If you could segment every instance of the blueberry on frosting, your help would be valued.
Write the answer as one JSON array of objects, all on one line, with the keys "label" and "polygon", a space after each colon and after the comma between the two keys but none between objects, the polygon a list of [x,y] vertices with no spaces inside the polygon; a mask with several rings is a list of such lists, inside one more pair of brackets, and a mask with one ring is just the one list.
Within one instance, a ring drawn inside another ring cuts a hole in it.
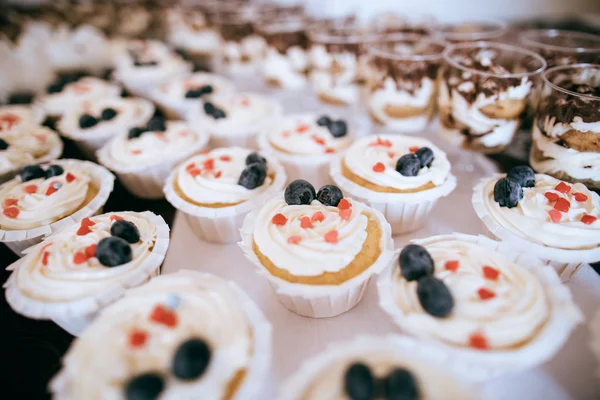
[{"label": "blueberry on frosting", "polygon": [[213,87],[210,85],[201,86],[203,87],[188,90],[185,95],[185,98],[193,98],[191,99],[199,98],[207,94],[209,94],[213,92]]},{"label": "blueberry on frosting", "polygon": [[214,119],[221,119],[226,118],[226,113],[223,111],[225,110],[219,109],[218,108],[211,114]]},{"label": "blueberry on frosting", "polygon": [[316,196],[317,200],[323,204],[328,206],[332,206],[337,207],[339,202],[343,198],[343,194],[341,190],[337,186],[333,185],[326,185],[321,187],[318,192]]},{"label": "blueberry on frosting", "polygon": [[128,133],[128,139],[132,139],[140,137],[144,132],[144,129],[143,129],[139,127],[134,127],[130,129]]},{"label": "blueberry on frosting", "polygon": [[396,171],[402,175],[411,177],[416,176],[421,168],[421,163],[419,158],[416,154],[410,153],[402,156],[397,162],[396,167]]},{"label": "blueberry on frosting", "polygon": [[325,115],[318,118],[317,123],[317,125],[322,126],[328,127],[331,122],[331,118]]},{"label": "blueberry on frosting", "polygon": [[266,176],[266,164],[262,163],[254,163],[247,166],[242,172],[239,179],[238,184],[250,190],[254,189],[260,186],[264,183]]},{"label": "blueberry on frosting", "polygon": [[347,127],[346,123],[342,120],[337,120],[335,121],[331,121],[329,125],[328,124],[328,128],[332,136],[336,138],[342,137],[346,135],[347,133]]},{"label": "blueberry on frosting", "polygon": [[494,200],[502,207],[506,207],[511,208],[515,207],[523,196],[523,192],[522,188],[520,184],[508,178],[500,178],[494,186]]},{"label": "blueberry on frosting", "polygon": [[111,120],[117,115],[117,111],[115,109],[111,108],[106,108],[102,111],[101,115],[101,119],[105,121]]},{"label": "blueberry on frosting", "polygon": [[153,400],[158,399],[165,386],[163,379],[161,376],[155,373],[144,373],[146,374],[139,375],[129,380],[125,388],[125,396],[126,400]]},{"label": "blueberry on frosting", "polygon": [[203,106],[204,111],[206,114],[211,116],[215,119],[227,118],[226,117],[226,113],[221,109],[220,109],[210,102],[206,102]]},{"label": "blueberry on frosting", "polygon": [[93,116],[88,114],[84,114],[80,117],[79,122],[79,124],[80,128],[84,129],[89,128],[95,126],[98,122],[98,120]]},{"label": "blueberry on frosting", "polygon": [[166,129],[165,120],[161,117],[153,117],[147,124],[146,131],[155,132],[155,131],[164,132]]},{"label": "blueberry on frosting", "polygon": [[284,196],[285,200],[288,205],[309,205],[316,197],[316,193],[313,185],[306,181],[301,179],[293,180],[285,189]]},{"label": "blueberry on frosting", "polygon": [[50,94],[54,94],[62,92],[64,85],[62,82],[58,81],[51,84],[47,87],[47,93]]},{"label": "blueberry on frosting", "polygon": [[140,241],[140,233],[136,225],[129,221],[124,220],[120,220],[114,222],[111,227],[110,231],[112,236],[115,236],[123,239],[127,242],[132,244]]},{"label": "blueberry on frosting", "polygon": [[360,363],[353,364],[347,369],[344,380],[344,386],[345,392],[351,400],[369,400],[373,399],[375,392],[375,381],[371,371],[367,365]]},{"label": "blueberry on frosting", "polygon": [[251,152],[247,157],[245,161],[246,165],[249,165],[255,163],[262,163],[267,164],[267,160],[259,154],[256,152]]},{"label": "blueberry on frosting", "polygon": [[521,166],[516,166],[510,169],[507,175],[507,178],[517,183],[522,187],[535,187],[535,174],[533,170],[528,166],[523,165]]},{"label": "blueberry on frosting", "polygon": [[394,400],[400,399],[405,400],[416,400],[420,398],[420,392],[416,380],[411,372],[402,368],[395,368],[384,381],[384,387],[385,399]]},{"label": "blueberry on frosting", "polygon": [[46,179],[51,177],[58,176],[62,175],[64,173],[64,169],[59,165],[53,164],[55,165],[51,165],[46,169],[45,173],[45,177]]},{"label": "blueberry on frosting", "polygon": [[96,257],[101,264],[108,267],[112,267],[125,264],[132,260],[132,250],[128,242],[121,238],[115,236],[111,236],[100,240],[96,249]]},{"label": "blueberry on frosting", "polygon": [[211,350],[204,340],[195,338],[186,341],[179,346],[175,353],[172,366],[173,375],[182,380],[194,380],[201,376],[207,368],[211,359]]},{"label": "blueberry on frosting", "polygon": [[19,172],[19,176],[20,176],[22,181],[25,182],[35,179],[40,178],[45,178],[45,171],[38,165],[30,165],[25,167]]},{"label": "blueberry on frosting", "polygon": [[5,150],[9,147],[8,143],[4,140],[0,138],[0,150]]},{"label": "blueberry on frosting", "polygon": [[415,244],[409,244],[401,252],[399,258],[400,271],[404,278],[409,281],[418,280],[424,277],[433,275],[434,269],[434,262],[429,252],[422,246]]},{"label": "blueberry on frosting", "polygon": [[454,300],[450,291],[444,282],[432,276],[420,278],[417,284],[417,294],[420,304],[427,313],[438,318],[443,318],[448,316],[452,312],[454,305]]},{"label": "blueberry on frosting", "polygon": [[432,150],[430,148],[426,147],[422,147],[417,150],[415,154],[419,159],[421,166],[421,168],[426,167],[424,166],[430,167],[432,163],[434,158],[434,154]]},{"label": "blueberry on frosting", "polygon": [[209,102],[205,102],[203,105],[204,112],[209,115],[211,115],[216,109],[216,108],[213,103]]}]

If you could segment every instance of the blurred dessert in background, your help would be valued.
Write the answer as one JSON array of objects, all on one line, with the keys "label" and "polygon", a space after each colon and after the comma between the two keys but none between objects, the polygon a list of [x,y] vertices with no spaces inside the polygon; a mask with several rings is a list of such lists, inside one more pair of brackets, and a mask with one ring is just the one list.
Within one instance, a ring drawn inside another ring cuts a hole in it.
[{"label": "blurred dessert in background", "polygon": [[520,44],[541,55],[547,61],[548,67],[552,67],[556,65],[563,65],[581,63],[600,63],[600,36],[588,33],[561,30],[551,29],[546,30],[527,30],[520,33],[519,38]]}]

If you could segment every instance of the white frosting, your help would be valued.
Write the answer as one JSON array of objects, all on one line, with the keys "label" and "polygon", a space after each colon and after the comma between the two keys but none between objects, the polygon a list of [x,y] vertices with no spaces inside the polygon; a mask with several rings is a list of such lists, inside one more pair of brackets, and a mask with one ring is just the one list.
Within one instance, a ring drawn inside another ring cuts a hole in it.
[{"label": "white frosting", "polygon": [[533,129],[533,139],[535,147],[541,152],[544,158],[543,160],[538,160],[532,156],[530,161],[535,170],[542,173],[557,173],[562,171],[576,179],[600,181],[600,153],[594,152],[580,152],[574,149],[566,148],[557,144],[551,139],[543,135],[540,131],[536,122]]},{"label": "white frosting", "polygon": [[304,88],[307,82],[304,73],[308,67],[308,59],[305,51],[301,48],[297,46],[293,46],[287,50],[285,54],[281,54],[275,49],[269,48],[263,64],[263,73],[266,78],[275,80],[280,83],[283,88],[295,90]]},{"label": "white frosting", "polygon": [[[311,82],[317,93],[333,98],[348,104],[354,103],[358,100],[359,94],[358,84],[356,82],[358,72],[358,64],[356,55],[351,53],[340,53],[328,54],[324,46],[320,45],[316,45],[311,48],[309,56],[311,61],[311,65],[313,69],[310,75]],[[336,68],[336,74],[332,73],[331,68]]]},{"label": "white frosting", "polygon": [[556,117],[546,116],[543,122],[544,132],[549,136],[553,138],[560,138],[564,134],[570,130],[573,129],[583,132],[587,132],[600,133],[600,121],[584,123],[582,117],[578,116],[574,117],[571,123],[564,123],[556,122]]},{"label": "white frosting", "polygon": [[317,124],[319,115],[307,113],[288,116],[280,120],[268,133],[267,138],[271,146],[276,147],[277,150],[299,155],[312,156],[333,153],[337,153],[344,150],[351,144],[353,137],[349,127],[346,135],[338,138],[333,137],[328,128]]},{"label": "white frosting", "polygon": [[583,122],[582,118],[578,116],[576,116],[571,123],[571,126],[575,129],[582,132],[592,132],[600,134],[600,119],[599,121],[591,122],[587,122],[589,123]]},{"label": "white frosting", "polygon": [[[5,131],[1,129],[2,124],[0,121],[0,138],[4,140],[9,146],[6,150],[0,150],[0,175],[29,164],[32,164],[48,155],[59,146],[62,148],[62,144],[58,135],[53,131],[45,127],[37,126],[26,120],[23,121],[18,127]],[[8,125],[4,124],[5,129]]]},{"label": "white frosting", "polygon": [[[237,147],[215,149],[209,152],[195,156],[187,160],[178,168],[176,182],[178,186],[188,199],[201,204],[233,204],[246,201],[267,191],[273,182],[273,178],[268,175],[262,185],[254,189],[248,189],[238,184],[242,172],[246,167],[246,158],[253,151]],[[273,168],[268,165],[267,174],[273,173]]]},{"label": "white frosting", "polygon": [[143,34],[149,27],[152,21],[152,15],[145,7],[133,4],[129,5],[119,5],[118,20],[115,28],[117,33],[121,35],[131,37]]},{"label": "white frosting", "polygon": [[[561,181],[550,176],[542,174],[536,174],[535,188],[523,188],[523,197],[515,208],[501,207],[494,199],[493,190],[496,179],[492,180],[484,187],[484,206],[493,219],[503,227],[529,241],[551,247],[563,249],[592,249],[600,246],[600,196],[586,188],[583,184],[577,183],[573,184],[567,183],[571,190],[567,193],[562,193],[555,189]],[[545,197],[546,192],[555,194],[560,198],[568,200],[570,206],[568,212],[561,212],[561,221],[555,224],[548,213],[554,209],[555,202]],[[585,214],[598,218],[594,223],[586,224],[580,221]],[[588,198],[584,201],[579,201],[575,198],[574,193],[581,193]]]},{"label": "white frosting", "polygon": [[[168,11],[167,18],[168,25],[167,42],[176,47],[192,53],[212,54],[216,52],[221,45],[221,39],[219,33],[214,29],[207,26],[204,15],[196,11],[180,9],[173,9]],[[192,20],[190,21],[183,16],[185,15]]]},{"label": "white frosting", "polygon": [[121,87],[98,78],[90,77],[84,77],[78,81],[65,85],[62,91],[54,94],[47,94],[41,97],[40,104],[45,109],[48,114],[55,116],[61,116],[80,106],[84,102],[89,101],[91,102],[104,97],[119,97],[121,92]]},{"label": "white frosting", "polygon": [[[396,135],[378,135],[358,139],[344,154],[343,159],[350,172],[378,186],[404,190],[416,189],[431,182],[436,186],[442,185],[448,178],[450,174],[450,164],[444,152],[429,141],[421,138]],[[402,156],[411,152],[410,148],[420,148],[427,147],[433,151],[435,157],[430,167],[424,166],[415,177],[404,176],[395,170],[398,159]],[[374,166],[381,162],[385,168],[381,173],[374,170]]]},{"label": "white frosting", "polygon": [[[535,338],[539,329],[544,326],[552,311],[546,290],[537,276],[527,269],[522,267],[507,259],[499,253],[477,244],[452,238],[433,242],[425,245],[435,264],[434,276],[444,282],[454,299],[454,307],[450,315],[444,318],[437,318],[425,312],[420,303],[417,293],[417,281],[408,281],[403,278],[397,265],[393,269],[392,275],[395,282],[395,296],[397,305],[403,310],[406,326],[410,326],[414,331],[453,345],[469,347],[472,335],[482,336],[487,343],[487,348],[491,350],[507,349],[524,344]],[[485,271],[486,267],[490,267],[499,272],[497,279],[486,278]],[[455,272],[445,268],[447,261],[458,261],[458,268]],[[491,293],[492,298],[483,298],[479,292],[482,288]]]},{"label": "white frosting", "polygon": [[[147,372],[159,373],[164,380],[164,389],[160,396],[161,399],[195,399],[200,394],[203,399],[223,399],[235,374],[249,367],[254,354],[251,327],[248,319],[239,303],[237,295],[225,280],[205,274],[197,276],[179,273],[157,277],[146,284],[128,292],[125,297],[106,309],[70,348],[64,360],[64,376],[68,380],[52,382],[61,388],[59,399],[75,399],[88,398],[91,394],[110,399],[123,398],[126,385],[131,378]],[[191,381],[184,381],[176,378],[171,371],[173,357],[180,345],[189,339],[202,339],[207,343],[211,351],[210,361],[207,368],[199,378]],[[177,306],[170,310],[176,315],[177,323],[172,327],[157,323],[150,317],[157,306],[166,307],[173,298],[177,300]],[[146,333],[145,343],[139,347],[130,346],[130,336],[135,332]]]},{"label": "white frosting", "polygon": [[[366,230],[368,218],[363,212],[363,205],[347,199],[352,205],[350,217],[345,219],[340,216],[340,210],[336,207],[326,206],[315,200],[309,205],[289,205],[283,200],[283,195],[279,195],[266,203],[258,213],[254,227],[253,238],[260,252],[270,260],[276,267],[283,269],[296,276],[317,276],[327,272],[337,272],[345,268],[361,251],[367,236]],[[320,222],[316,220],[312,222],[312,228],[302,228],[301,221],[302,217],[312,218],[318,211],[324,215],[324,220]],[[334,230],[338,232],[337,243],[329,243],[324,238],[327,233]],[[273,217],[277,214],[282,214],[288,219],[284,226],[273,223]],[[288,242],[290,237],[300,237],[300,242],[293,244]]]},{"label": "white frosting", "polygon": [[38,125],[43,122],[44,114],[41,108],[22,105],[7,105],[3,106],[0,106],[0,137],[8,132],[21,130],[23,127],[31,125]]},{"label": "white frosting", "polygon": [[57,28],[53,33],[46,47],[46,52],[54,69],[59,70],[88,70],[99,72],[112,66],[113,55],[109,41],[101,31],[89,25],[82,25],[72,30],[65,25]]},{"label": "white frosting", "polygon": [[[136,98],[106,97],[97,99],[95,101],[83,102],[77,107],[72,109],[63,116],[58,124],[58,128],[64,135],[73,139],[80,140],[88,138],[101,139],[107,139],[120,134],[128,132],[130,128],[144,126],[150,119],[154,112],[154,106],[148,100]],[[92,127],[86,128],[80,128],[79,121],[83,114],[88,114],[93,116],[98,119],[98,123]],[[117,115],[109,121],[101,120],[102,111],[107,108],[111,108],[117,111]]]},{"label": "white frosting", "polygon": [[261,37],[257,35],[251,35],[238,42],[234,41],[227,41],[223,47],[223,55],[228,65],[229,72],[237,75],[251,72],[264,58],[267,47],[266,41]]},{"label": "white frosting", "polygon": [[[65,172],[59,176],[55,176],[47,179],[40,178],[22,182],[19,176],[0,186],[0,206],[2,210],[0,217],[0,228],[7,230],[20,230],[31,229],[50,224],[72,214],[82,206],[86,198],[91,179],[88,171],[84,168],[72,166],[63,166]],[[11,211],[16,212],[16,216]]]}]

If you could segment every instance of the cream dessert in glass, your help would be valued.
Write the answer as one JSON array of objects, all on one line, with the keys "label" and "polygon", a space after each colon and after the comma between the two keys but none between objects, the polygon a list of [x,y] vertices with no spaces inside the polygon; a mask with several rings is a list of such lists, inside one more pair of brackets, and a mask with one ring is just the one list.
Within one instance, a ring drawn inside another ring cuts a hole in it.
[{"label": "cream dessert in glass", "polygon": [[548,30],[526,30],[519,35],[519,40],[520,44],[544,57],[549,67],[557,65],[563,65],[581,63],[592,63],[596,64],[600,63],[600,35],[580,32],[550,29]]}]

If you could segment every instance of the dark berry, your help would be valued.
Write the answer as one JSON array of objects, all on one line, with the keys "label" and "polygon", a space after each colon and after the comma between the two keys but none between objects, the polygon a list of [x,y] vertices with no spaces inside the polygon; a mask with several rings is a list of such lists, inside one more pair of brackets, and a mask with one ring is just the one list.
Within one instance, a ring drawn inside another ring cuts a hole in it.
[{"label": "dark berry", "polygon": [[533,170],[528,166],[522,165],[520,166],[516,166],[510,169],[507,175],[507,178],[513,181],[518,183],[522,187],[535,187],[535,174]]},{"label": "dark berry", "polygon": [[321,116],[317,121],[317,125],[322,126],[330,126],[328,125],[332,122],[331,120],[328,116],[324,115],[325,116]]},{"label": "dark berry", "polygon": [[226,113],[223,111],[225,110],[219,109],[218,108],[213,111],[212,116],[215,119],[219,119],[226,118]]},{"label": "dark berry", "polygon": [[134,66],[139,67],[144,67],[155,66],[159,64],[155,61],[154,60],[150,61],[141,61],[137,59],[135,60],[134,61]]},{"label": "dark berry", "polygon": [[500,207],[505,207],[512,208],[516,206],[521,198],[523,197],[523,193],[521,185],[519,183],[507,178],[500,178],[496,183],[494,187],[494,200],[499,203]]},{"label": "dark berry", "polygon": [[406,176],[416,176],[421,168],[421,163],[419,159],[416,154],[409,153],[402,156],[397,162],[396,167],[396,171],[400,173],[401,175]]},{"label": "dark berry", "polygon": [[101,115],[101,119],[107,121],[112,119],[117,115],[117,111],[115,109],[111,108],[106,108],[102,111]]},{"label": "dark berry", "polygon": [[159,117],[165,120],[167,119],[164,113],[161,109],[157,108],[155,108],[155,110],[152,116],[153,118],[155,117]]},{"label": "dark berry", "polygon": [[266,164],[262,163],[254,163],[247,166],[242,172],[239,179],[238,184],[246,188],[251,190],[256,188],[262,185],[266,177]]},{"label": "dark berry", "polygon": [[155,117],[151,118],[147,125],[147,130],[151,132],[160,131],[158,132],[163,132],[166,130],[166,126],[164,118],[160,117]]},{"label": "dark berry", "polygon": [[100,263],[105,266],[110,267],[118,266],[127,263],[132,260],[132,251],[129,243],[120,237],[112,236],[100,240],[96,249],[96,256]]},{"label": "dark berry", "polygon": [[367,365],[360,363],[353,364],[347,369],[344,380],[344,386],[345,392],[351,400],[372,400],[375,393],[375,382],[372,373]]},{"label": "dark berry", "polygon": [[210,85],[204,85],[198,90],[200,90],[205,94],[209,94],[213,93],[214,90],[212,86]]},{"label": "dark berry", "polygon": [[421,147],[416,151],[416,155],[420,161],[421,167],[430,167],[434,159],[434,154],[432,150],[430,148],[426,147]]},{"label": "dark berry", "polygon": [[175,353],[172,366],[173,375],[182,380],[193,380],[201,376],[209,365],[211,358],[211,350],[205,341],[201,339],[190,339],[181,344]]},{"label": "dark berry", "polygon": [[384,391],[386,400],[416,400],[420,398],[420,392],[416,380],[411,372],[402,368],[396,368],[388,375],[384,382]]},{"label": "dark berry", "polygon": [[345,122],[341,120],[336,120],[338,121],[331,121],[328,127],[329,130],[331,135],[336,138],[342,137],[346,135],[347,133],[347,126]]},{"label": "dark berry", "polygon": [[95,126],[98,122],[98,120],[94,117],[93,116],[88,114],[85,114],[80,117],[79,121],[79,125],[81,129],[89,128]]},{"label": "dark berry", "polygon": [[80,80],[81,78],[85,76],[85,73],[84,73],[80,71],[76,72],[66,73],[61,74],[59,78],[63,85],[76,82]]},{"label": "dark berry", "polygon": [[48,94],[53,94],[62,92],[64,86],[62,82],[55,82],[48,86],[47,91]]},{"label": "dark berry", "polygon": [[452,311],[454,304],[454,300],[450,291],[444,282],[432,276],[420,278],[417,284],[417,294],[421,305],[426,312],[434,317],[441,318],[447,317]]},{"label": "dark berry", "polygon": [[31,104],[35,95],[34,93],[22,92],[18,93],[16,93],[12,94],[9,98],[9,104]]},{"label": "dark berry", "polygon": [[307,205],[311,204],[316,197],[316,193],[313,185],[306,181],[301,179],[298,179],[293,181],[286,187],[284,195],[285,200],[288,205]]},{"label": "dark berry", "polygon": [[192,99],[198,98],[202,97],[205,93],[200,89],[189,89],[185,94],[185,98]]},{"label": "dark berry", "polygon": [[145,131],[144,129],[138,127],[134,127],[130,129],[128,133],[128,139],[133,139],[138,137],[142,135]]},{"label": "dark berry", "polygon": [[326,185],[321,187],[318,192],[316,197],[318,201],[325,205],[337,207],[338,204],[343,197],[343,193],[337,186],[333,185]]},{"label": "dark berry", "polygon": [[418,280],[424,277],[433,275],[434,270],[434,262],[429,252],[422,246],[415,244],[410,244],[403,248],[400,254],[399,259],[400,270],[403,277],[409,281]]},{"label": "dark berry", "polygon": [[30,165],[25,167],[19,172],[19,177],[20,175],[22,182],[28,182],[27,181],[39,178],[45,178],[45,171],[38,165]]},{"label": "dark berry", "polygon": [[0,138],[0,150],[6,150],[9,146],[7,142],[3,139]]},{"label": "dark berry", "polygon": [[140,233],[136,225],[129,221],[125,220],[120,220],[113,223],[110,231],[113,236],[119,237],[123,239],[127,242],[132,244],[140,241]]},{"label": "dark berry", "polygon": [[203,105],[204,112],[209,115],[212,115],[216,108],[213,103],[209,102],[205,102]]},{"label": "dark berry", "polygon": [[109,80],[111,80],[113,72],[114,72],[114,68],[106,68],[101,75],[101,78],[108,81]]},{"label": "dark berry", "polygon": [[267,164],[267,160],[259,154],[256,152],[251,152],[247,157],[245,162],[247,166],[248,165],[255,163],[262,163]]},{"label": "dark berry", "polygon": [[126,400],[153,400],[158,399],[165,386],[163,379],[161,376],[155,373],[146,373],[137,376],[128,381],[125,388],[125,396]]},{"label": "dark berry", "polygon": [[59,165],[54,164],[56,165],[51,165],[46,169],[45,173],[45,177],[46,179],[51,177],[58,176],[62,175],[64,173],[64,169]]}]

